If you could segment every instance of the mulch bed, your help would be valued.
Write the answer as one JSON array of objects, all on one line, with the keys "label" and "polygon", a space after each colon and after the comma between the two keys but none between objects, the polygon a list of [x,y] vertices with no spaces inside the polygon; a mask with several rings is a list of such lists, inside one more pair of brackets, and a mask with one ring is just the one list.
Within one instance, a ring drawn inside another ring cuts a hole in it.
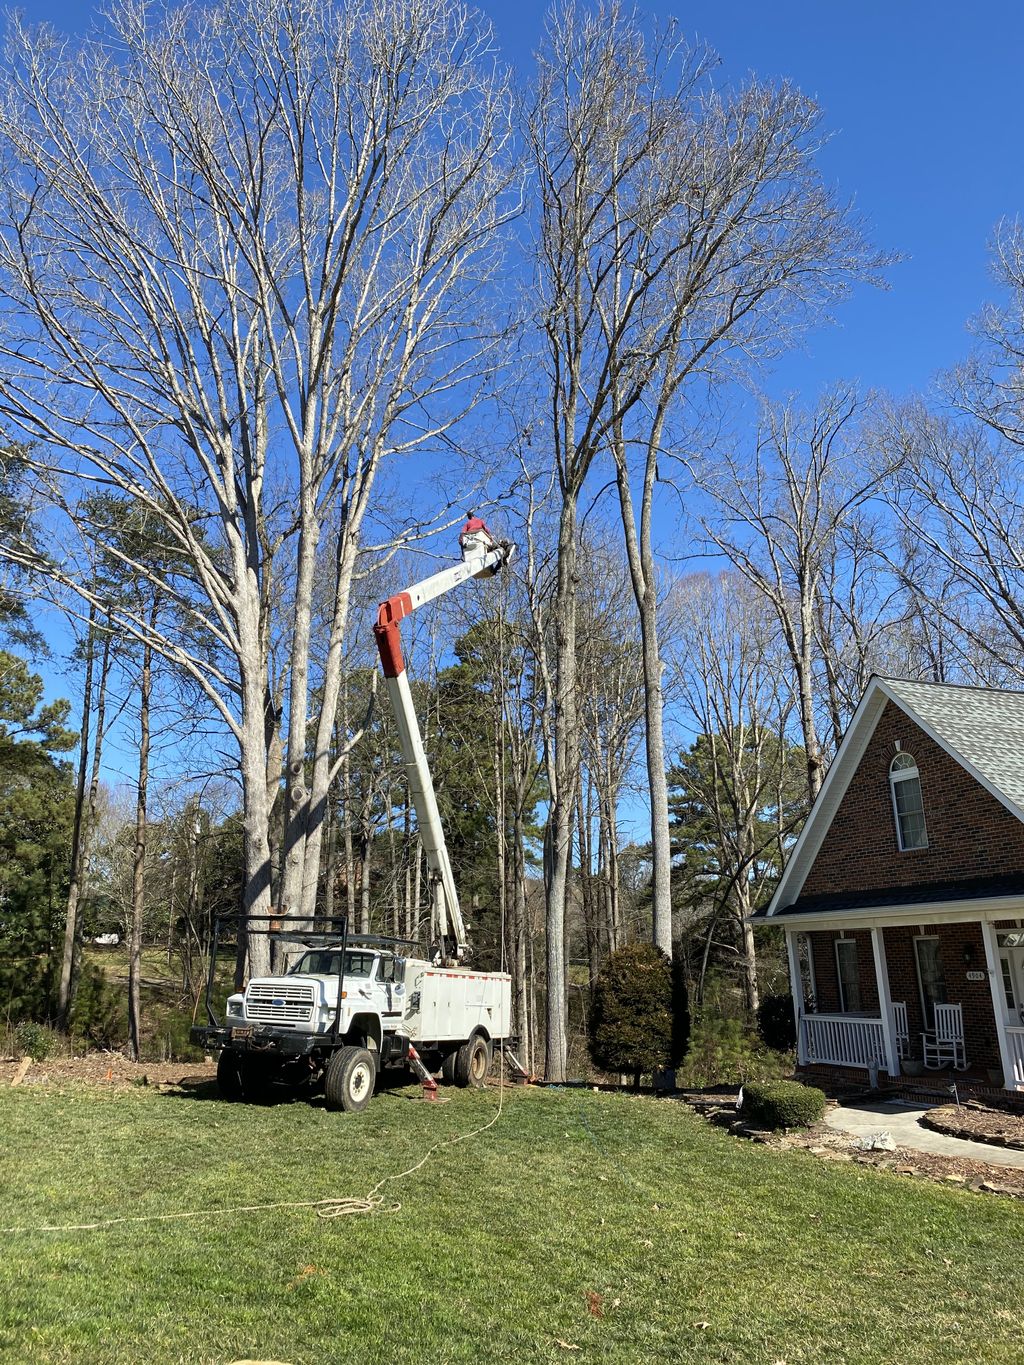
[{"label": "mulch bed", "polygon": [[[891,1151],[865,1150],[857,1137],[835,1131],[821,1124],[802,1132],[768,1132],[754,1129],[738,1115],[735,1106],[736,1092],[730,1095],[684,1092],[680,1098],[711,1122],[727,1128],[734,1133],[775,1149],[800,1149],[826,1160],[870,1166],[896,1174],[928,1179],[938,1183],[967,1188],[973,1191],[1024,1199],[1024,1169],[900,1148]],[[955,1112],[966,1112],[949,1106]]]},{"label": "mulch bed", "polygon": [[[52,1057],[32,1064],[21,1083],[26,1086],[64,1083],[74,1081],[115,1089],[127,1089],[133,1086],[148,1085],[173,1087],[185,1082],[212,1080],[215,1076],[215,1068],[212,1063],[166,1062],[133,1062],[118,1052],[93,1052],[80,1057]],[[10,1086],[19,1068],[19,1058],[0,1058],[0,1087]]]},{"label": "mulch bed", "polygon": [[952,1137],[982,1142],[1005,1148],[1024,1149],[1024,1114],[994,1108],[973,1102],[961,1106],[949,1105],[933,1109],[921,1116],[922,1125]]}]

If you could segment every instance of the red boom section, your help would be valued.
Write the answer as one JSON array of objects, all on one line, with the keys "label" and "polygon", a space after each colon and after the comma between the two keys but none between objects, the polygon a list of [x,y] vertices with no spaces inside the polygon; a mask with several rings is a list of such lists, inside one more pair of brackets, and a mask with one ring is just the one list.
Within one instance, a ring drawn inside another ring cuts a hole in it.
[{"label": "red boom section", "polygon": [[395,678],[404,671],[404,661],[402,657],[399,622],[412,611],[412,603],[409,593],[403,592],[393,596],[380,605],[377,622],[374,631],[385,677]]}]

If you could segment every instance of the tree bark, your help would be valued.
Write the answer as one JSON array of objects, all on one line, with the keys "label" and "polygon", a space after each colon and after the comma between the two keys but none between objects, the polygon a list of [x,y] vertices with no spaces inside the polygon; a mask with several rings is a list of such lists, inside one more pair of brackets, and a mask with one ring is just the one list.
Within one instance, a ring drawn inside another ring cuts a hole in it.
[{"label": "tree bark", "polygon": [[[135,837],[132,886],[131,917],[129,940],[128,1038],[129,1054],[137,1062],[141,1054],[141,996],[142,940],[145,904],[145,861],[147,841],[147,808],[150,738],[150,712],[153,650],[147,645],[143,650],[140,696],[140,734]],[[155,627],[158,606],[154,600],[150,617],[151,627]]]},{"label": "tree bark", "polygon": [[79,905],[82,874],[82,854],[81,849],[83,822],[85,818],[85,802],[90,730],[92,722],[92,701],[95,642],[96,604],[90,603],[86,640],[86,667],[84,683],[74,818],[73,823],[70,880],[66,908],[65,930],[57,1007],[57,1028],[63,1032],[68,1030],[73,1002],[72,989],[73,966],[79,935],[80,924]]}]

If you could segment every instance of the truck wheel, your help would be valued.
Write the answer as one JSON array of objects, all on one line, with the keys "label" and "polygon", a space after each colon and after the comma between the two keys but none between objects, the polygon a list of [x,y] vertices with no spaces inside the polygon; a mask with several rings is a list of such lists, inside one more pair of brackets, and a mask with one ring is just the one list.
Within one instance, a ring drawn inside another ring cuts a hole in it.
[{"label": "truck wheel", "polygon": [[456,1084],[456,1070],[458,1050],[446,1053],[443,1058],[441,1069],[442,1079],[445,1084],[452,1085]]},{"label": "truck wheel", "polygon": [[328,1109],[350,1112],[359,1112],[366,1108],[373,1094],[376,1072],[373,1055],[367,1048],[347,1046],[336,1051],[329,1061],[325,1078],[325,1102]]},{"label": "truck wheel", "polygon": [[456,1084],[463,1087],[483,1088],[491,1063],[491,1050],[488,1041],[483,1037],[476,1035],[460,1047],[455,1055],[454,1074]]},{"label": "truck wheel", "polygon": [[239,1101],[243,1099],[243,1088],[241,1070],[241,1056],[233,1049],[224,1049],[219,1056],[217,1067],[217,1082],[221,1097],[228,1101]]},{"label": "truck wheel", "polygon": [[240,1078],[242,1098],[248,1103],[267,1104],[274,1098],[274,1092],[272,1084],[274,1073],[264,1062],[249,1056],[240,1059]]}]

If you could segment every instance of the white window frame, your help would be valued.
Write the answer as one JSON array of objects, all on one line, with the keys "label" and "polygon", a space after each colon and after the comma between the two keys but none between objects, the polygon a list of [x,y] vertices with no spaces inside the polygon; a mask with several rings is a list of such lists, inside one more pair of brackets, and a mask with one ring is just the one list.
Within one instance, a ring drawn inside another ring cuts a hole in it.
[{"label": "white window frame", "polygon": [[[814,956],[814,946],[810,933],[804,932],[798,932],[796,936],[796,955],[798,967],[802,969],[805,962],[807,969],[807,985],[809,989],[809,997],[814,1010],[819,1009]],[[804,984],[802,970],[800,984],[802,990]],[[806,1000],[800,1002],[803,1008]]]},{"label": "white window frame", "polygon": [[[927,818],[924,810],[923,789],[920,778],[920,772],[914,757],[901,749],[895,756],[890,764],[888,776],[891,801],[899,851],[904,852],[920,851],[928,848]],[[896,785],[906,781],[916,781],[921,797],[921,807],[923,826],[923,842],[909,846],[905,845],[899,811],[896,798]],[[910,759],[912,766],[901,766],[898,770],[895,765],[902,759]]]},{"label": "white window frame", "polygon": [[853,948],[853,957],[856,970],[856,974],[858,996],[862,997],[860,978],[860,961],[859,948],[856,939],[841,937],[836,939],[834,944],[840,1009],[841,1013],[858,1013],[862,1011],[863,1002],[862,998],[858,999],[856,1009],[851,1009],[847,999],[840,959],[840,947],[847,946]]}]

